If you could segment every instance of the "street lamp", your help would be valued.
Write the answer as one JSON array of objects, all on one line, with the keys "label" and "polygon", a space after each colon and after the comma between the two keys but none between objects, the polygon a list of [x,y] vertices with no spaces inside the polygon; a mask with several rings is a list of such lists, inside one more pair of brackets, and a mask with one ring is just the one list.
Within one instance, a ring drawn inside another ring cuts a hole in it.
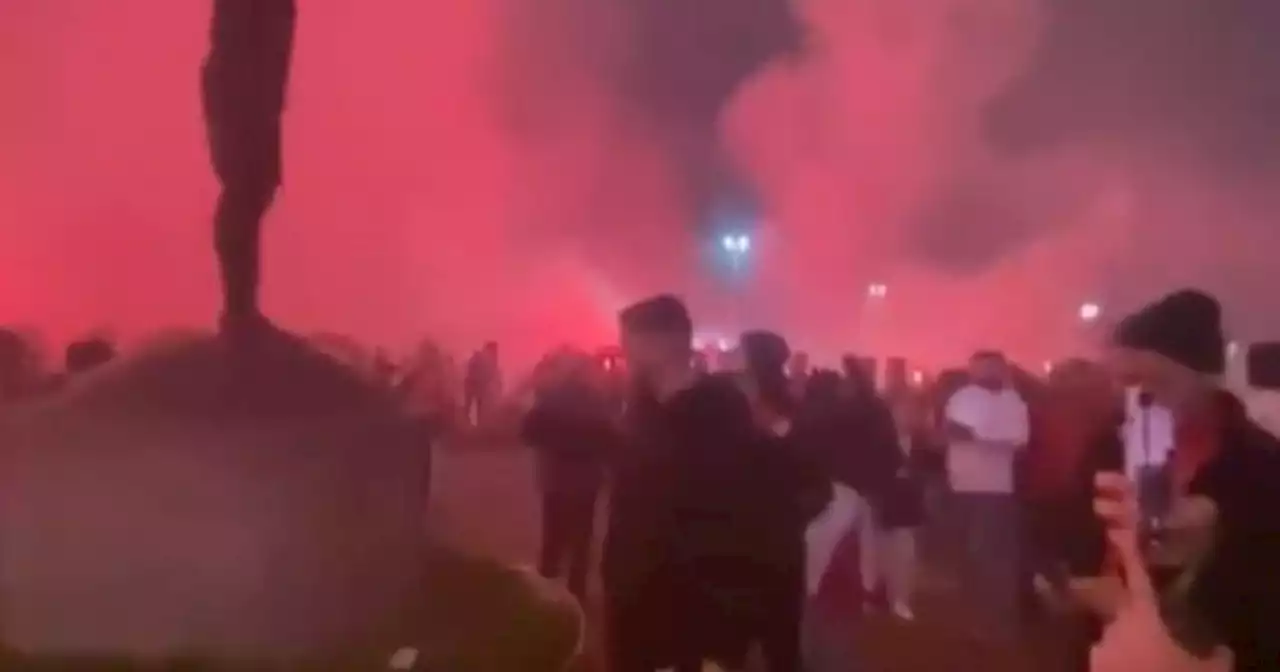
[{"label": "street lamp", "polygon": [[721,245],[724,250],[732,255],[736,256],[744,254],[750,251],[751,245],[751,240],[749,236],[745,234],[726,234],[721,240]]},{"label": "street lamp", "polygon": [[875,299],[883,299],[887,297],[887,285],[880,283],[874,283],[869,285],[868,284],[867,293],[868,298]]},{"label": "street lamp", "polygon": [[1089,323],[1097,321],[1101,315],[1101,308],[1097,303],[1087,302],[1080,306],[1079,311],[1079,319],[1084,322]]}]

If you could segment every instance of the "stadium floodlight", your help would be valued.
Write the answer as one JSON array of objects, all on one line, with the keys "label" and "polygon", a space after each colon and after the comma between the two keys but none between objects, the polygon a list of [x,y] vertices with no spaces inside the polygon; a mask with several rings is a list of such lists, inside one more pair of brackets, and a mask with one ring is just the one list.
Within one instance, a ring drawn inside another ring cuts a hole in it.
[{"label": "stadium floodlight", "polygon": [[750,251],[752,243],[750,237],[745,234],[727,234],[721,238],[721,245],[724,250],[729,253],[736,256],[744,254]]}]

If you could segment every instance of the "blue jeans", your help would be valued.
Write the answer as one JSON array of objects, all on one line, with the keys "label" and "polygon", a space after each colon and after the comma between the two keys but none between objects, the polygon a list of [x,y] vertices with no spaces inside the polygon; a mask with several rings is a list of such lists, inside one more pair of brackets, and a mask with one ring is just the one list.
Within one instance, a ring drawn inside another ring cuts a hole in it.
[{"label": "blue jeans", "polygon": [[979,616],[987,619],[986,626],[996,628],[1000,634],[1014,635],[1019,621],[1018,599],[1019,571],[1019,533],[1018,504],[1013,494],[952,493],[947,513],[955,546],[954,558],[961,587],[968,602],[979,610]]}]

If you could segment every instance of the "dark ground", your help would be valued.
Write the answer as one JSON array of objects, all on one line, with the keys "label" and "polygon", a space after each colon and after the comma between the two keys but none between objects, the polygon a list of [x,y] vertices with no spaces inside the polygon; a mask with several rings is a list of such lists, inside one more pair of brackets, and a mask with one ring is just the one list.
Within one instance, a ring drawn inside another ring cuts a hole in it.
[{"label": "dark ground", "polygon": [[[486,449],[469,446],[465,448],[443,448],[437,452],[430,517],[439,533],[453,544],[519,563],[531,563],[537,548],[538,508],[532,485],[532,466],[528,452],[518,449]],[[829,588],[836,596],[841,613],[847,613],[849,636],[856,639],[865,659],[858,672],[951,672],[969,670],[988,672],[1052,672],[1057,657],[989,645],[966,634],[967,613],[945,580],[925,576],[915,622],[903,623],[878,615],[858,616],[853,598],[839,599],[846,594],[853,596],[857,582],[847,575],[833,577]],[[852,559],[847,553],[843,565],[851,564]]]}]

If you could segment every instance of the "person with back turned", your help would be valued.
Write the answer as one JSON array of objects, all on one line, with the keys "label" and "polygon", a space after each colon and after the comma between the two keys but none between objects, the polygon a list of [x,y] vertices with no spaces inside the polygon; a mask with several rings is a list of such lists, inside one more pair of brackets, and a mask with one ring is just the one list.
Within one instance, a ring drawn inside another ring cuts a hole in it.
[{"label": "person with back turned", "polygon": [[542,535],[538,570],[544,577],[553,578],[566,570],[568,589],[581,601],[585,600],[596,502],[603,484],[606,458],[616,440],[612,415],[594,370],[594,362],[583,353],[561,354],[538,382],[535,401],[522,425],[522,438],[536,453],[537,482],[542,495]]},{"label": "person with back turned", "polygon": [[282,180],[281,127],[292,53],[296,14],[294,0],[215,0],[211,31],[211,46],[202,71],[202,102],[213,169],[221,185],[214,222],[215,244],[219,262],[224,299],[221,326],[224,333],[233,336],[257,334],[270,325],[261,314],[258,298],[262,221]]}]

